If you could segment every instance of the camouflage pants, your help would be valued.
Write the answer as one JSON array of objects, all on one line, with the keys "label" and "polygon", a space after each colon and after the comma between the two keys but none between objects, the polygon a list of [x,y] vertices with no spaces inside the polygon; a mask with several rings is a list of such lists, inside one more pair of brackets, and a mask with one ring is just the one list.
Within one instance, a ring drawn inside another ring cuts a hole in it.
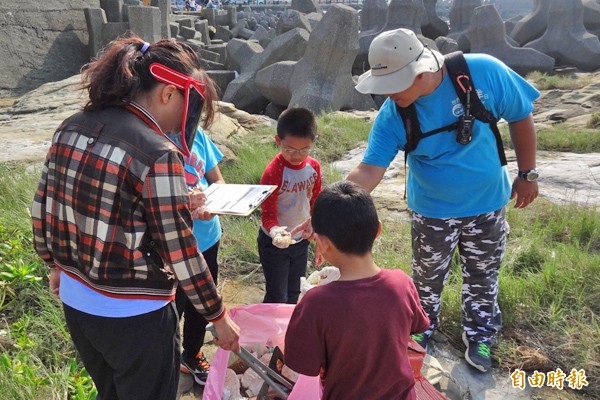
[{"label": "camouflage pants", "polygon": [[501,313],[498,306],[498,273],[505,251],[506,235],[508,227],[506,223],[506,208],[472,217],[460,218],[446,218],[442,219],[428,218],[416,213],[412,214],[412,247],[413,257],[412,262],[413,280],[418,290],[421,303],[431,322],[430,329],[425,333],[429,334],[438,326],[440,307],[440,297],[448,278],[453,253],[458,245],[463,282],[462,289],[462,305],[463,327],[469,337],[477,341],[491,342],[499,331],[502,323]]}]

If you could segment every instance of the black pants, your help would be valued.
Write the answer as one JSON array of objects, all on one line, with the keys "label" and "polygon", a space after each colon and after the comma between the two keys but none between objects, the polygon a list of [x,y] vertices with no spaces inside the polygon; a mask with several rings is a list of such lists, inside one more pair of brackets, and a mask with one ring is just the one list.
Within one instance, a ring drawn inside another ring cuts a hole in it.
[{"label": "black pants", "polygon": [[285,249],[278,248],[272,244],[272,238],[266,234],[259,227],[259,233],[257,238],[259,255],[265,277],[266,291],[263,302],[266,303],[279,303],[296,304],[300,294],[300,278],[306,275],[309,241],[303,240]]},{"label": "black pants", "polygon": [[121,318],[100,317],[81,312],[63,304],[67,325],[76,348],[98,391],[98,400],[176,400],[178,384],[180,356],[179,347],[178,318],[173,301],[161,309],[137,316]]},{"label": "black pants", "polygon": [[[200,314],[199,314],[182,289],[178,286],[176,294],[176,300],[177,310],[180,318],[185,312],[183,332],[183,357],[189,359],[193,359],[201,349],[204,342],[208,321]],[[202,253],[211,273],[215,285],[217,284],[218,274],[218,264],[217,259],[220,243],[218,240],[217,243]]]}]

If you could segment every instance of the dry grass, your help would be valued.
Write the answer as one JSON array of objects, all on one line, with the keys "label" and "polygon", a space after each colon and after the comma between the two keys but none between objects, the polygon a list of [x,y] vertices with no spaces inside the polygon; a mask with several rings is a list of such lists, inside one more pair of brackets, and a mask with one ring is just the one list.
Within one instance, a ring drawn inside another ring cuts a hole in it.
[{"label": "dry grass", "polygon": [[0,108],[7,107],[12,107],[13,105],[16,100],[15,98],[8,98],[4,99],[0,98]]},{"label": "dry grass", "polygon": [[580,89],[593,82],[591,77],[587,75],[583,76],[575,74],[560,74],[550,75],[537,71],[527,74],[526,78],[534,84],[538,90],[549,90],[554,89],[569,90]]}]

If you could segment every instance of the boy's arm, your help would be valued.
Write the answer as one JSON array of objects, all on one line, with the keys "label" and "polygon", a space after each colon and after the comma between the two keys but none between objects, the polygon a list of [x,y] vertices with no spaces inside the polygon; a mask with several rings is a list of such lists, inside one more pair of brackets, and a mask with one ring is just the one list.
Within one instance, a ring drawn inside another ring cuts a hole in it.
[{"label": "boy's arm", "polygon": [[215,167],[205,173],[206,178],[209,184],[214,184],[212,183],[221,184],[225,184],[225,182],[220,170],[219,166],[215,166]]},{"label": "boy's arm", "polygon": [[410,297],[409,301],[412,306],[413,316],[411,327],[411,334],[421,333],[427,330],[430,326],[430,321],[421,304],[419,298],[418,292],[414,283],[412,279],[408,276],[408,289],[407,293]]},{"label": "boy's arm", "polygon": [[277,218],[277,206],[278,194],[281,183],[283,171],[281,165],[273,161],[266,168],[260,180],[260,184],[269,185],[276,185],[277,187],[273,193],[261,204],[261,221],[264,228],[269,232],[272,227],[280,225]]},{"label": "boy's arm", "polygon": [[313,189],[312,195],[310,201],[310,208],[312,214],[312,209],[317,196],[321,192],[322,188],[322,179],[320,163],[319,162],[315,160],[315,161],[312,165],[315,170],[317,175]]},{"label": "boy's arm", "polygon": [[325,352],[323,339],[320,335],[320,330],[316,321],[315,315],[319,312],[310,307],[312,303],[310,293],[308,291],[302,300],[296,305],[288,326],[285,338],[285,351],[284,360],[286,365],[294,371],[301,374],[309,376],[318,376],[321,370]]}]

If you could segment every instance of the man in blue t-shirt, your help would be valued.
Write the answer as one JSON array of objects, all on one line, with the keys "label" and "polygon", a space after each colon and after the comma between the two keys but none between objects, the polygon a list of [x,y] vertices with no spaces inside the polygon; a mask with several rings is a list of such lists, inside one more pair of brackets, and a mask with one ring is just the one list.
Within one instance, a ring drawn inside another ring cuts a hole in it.
[{"label": "man in blue t-shirt", "polygon": [[[491,366],[490,348],[501,327],[501,313],[498,306],[498,271],[504,255],[507,231],[506,206],[510,199],[516,199],[515,208],[527,207],[538,195],[536,160],[536,135],[532,117],[533,103],[541,94],[526,81],[496,58],[482,54],[466,54],[466,59],[477,94],[484,105],[495,117],[507,121],[520,173],[511,181],[505,167],[501,165],[494,135],[487,123],[475,119],[470,143],[457,143],[457,130],[446,131],[422,138],[415,149],[408,154],[407,196],[408,206],[412,213],[412,272],[421,302],[431,321],[430,329],[414,338],[425,348],[432,332],[438,324],[441,294],[448,275],[453,253],[458,245],[463,279],[463,340],[467,348],[465,358],[473,367],[486,372]],[[442,54],[423,46],[412,30],[398,29],[381,33],[373,41],[369,50],[369,63],[372,69],[360,76],[356,89],[360,92],[387,96],[372,127],[363,161],[346,177],[371,191],[376,187],[398,151],[404,151],[407,141],[405,129],[398,107],[415,106],[422,133],[455,123],[465,112],[448,75]]]}]

